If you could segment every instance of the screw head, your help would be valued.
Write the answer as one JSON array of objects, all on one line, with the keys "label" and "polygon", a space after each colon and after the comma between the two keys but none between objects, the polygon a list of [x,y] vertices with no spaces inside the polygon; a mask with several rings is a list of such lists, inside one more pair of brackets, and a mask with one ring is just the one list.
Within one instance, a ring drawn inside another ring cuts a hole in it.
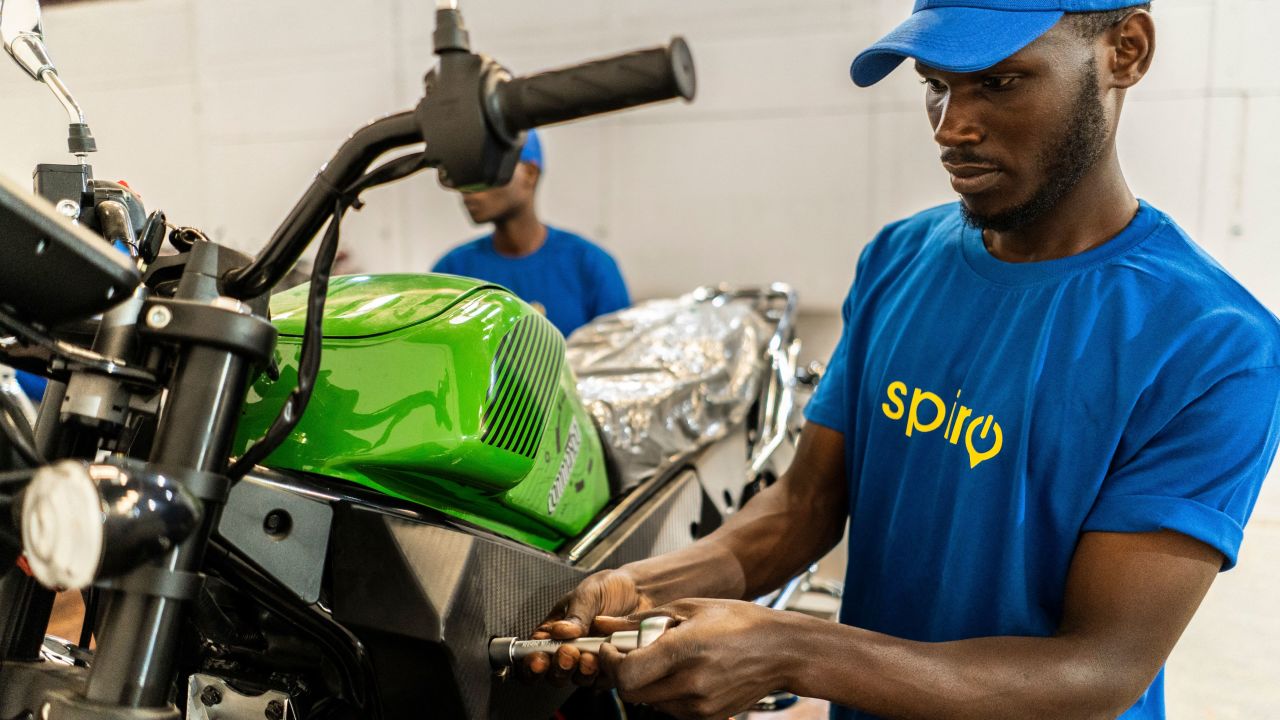
[{"label": "screw head", "polygon": [[166,327],[172,320],[172,312],[166,307],[162,305],[157,305],[149,309],[146,315],[146,323],[150,328],[160,329]]},{"label": "screw head", "polygon": [[206,686],[202,691],[200,695],[201,702],[206,706],[214,706],[220,704],[222,700],[222,693],[216,687],[210,686]]},{"label": "screw head", "polygon": [[279,540],[283,539],[288,536],[291,531],[293,522],[290,514],[286,511],[282,509],[274,509],[267,514],[264,518],[263,529],[266,534],[274,539]]},{"label": "screw head", "polygon": [[72,200],[68,199],[63,199],[56,204],[55,209],[59,214],[72,219],[78,218],[81,209],[79,204]]},{"label": "screw head", "polygon": [[267,720],[282,720],[284,716],[284,705],[278,700],[271,700],[266,707],[264,714]]}]

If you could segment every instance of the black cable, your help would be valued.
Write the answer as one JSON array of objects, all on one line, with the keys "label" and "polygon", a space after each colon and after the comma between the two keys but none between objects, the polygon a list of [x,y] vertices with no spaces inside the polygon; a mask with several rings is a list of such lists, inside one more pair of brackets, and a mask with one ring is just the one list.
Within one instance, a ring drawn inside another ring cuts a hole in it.
[{"label": "black cable", "polygon": [[153,387],[157,384],[156,376],[146,369],[132,366],[119,358],[109,358],[73,343],[57,339],[48,333],[18,319],[0,306],[0,328],[27,344],[45,349],[53,359],[63,361],[69,370],[85,369],[104,375]]},{"label": "black cable", "polygon": [[307,408],[320,365],[323,334],[322,322],[332,266],[337,253],[340,224],[347,210],[353,207],[359,209],[362,205],[358,195],[366,189],[406,177],[428,166],[423,152],[393,159],[362,176],[337,196],[334,202],[334,211],[319,248],[312,268],[307,301],[307,312],[296,384],[265,434],[239,457],[226,472],[232,481],[240,479],[281,445],[293,431]]},{"label": "black cable", "polygon": [[26,418],[22,409],[14,398],[8,392],[0,392],[0,428],[11,444],[13,448],[29,466],[35,467],[46,464],[37,447],[33,430]]},{"label": "black cable", "polygon": [[11,494],[17,491],[6,491],[2,489],[6,485],[18,485],[25,484],[32,479],[34,473],[34,469],[22,469],[0,472],[0,493],[7,494]]},{"label": "black cable", "polygon": [[[0,576],[11,567],[12,561],[8,561],[5,547],[16,548],[20,553],[22,544],[22,540],[13,511],[13,506],[15,498],[11,495],[0,495]],[[25,479],[29,480],[31,475],[28,470]]]},{"label": "black cable", "polygon": [[15,496],[32,477],[33,471],[29,469],[0,472],[0,576],[13,566],[21,552],[22,541],[16,517],[13,512]]},{"label": "black cable", "polygon": [[247,449],[228,470],[227,476],[234,481],[242,478],[259,462],[269,456],[293,431],[308,405],[318,371],[321,352],[323,311],[326,300],[331,268],[337,251],[340,223],[350,205],[341,196],[335,203],[335,210],[317,253],[312,270],[307,302],[307,314],[299,363],[296,385],[287,398],[281,410],[262,438]]},{"label": "black cable", "polygon": [[100,592],[98,588],[91,587],[83,593],[85,608],[85,613],[78,645],[82,648],[88,650],[94,633],[98,611]]}]

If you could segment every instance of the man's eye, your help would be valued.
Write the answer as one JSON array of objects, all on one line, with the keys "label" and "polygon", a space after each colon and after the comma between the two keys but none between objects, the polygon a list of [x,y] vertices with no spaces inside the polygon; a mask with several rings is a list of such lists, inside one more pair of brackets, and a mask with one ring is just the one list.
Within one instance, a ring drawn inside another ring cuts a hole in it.
[{"label": "man's eye", "polygon": [[946,88],[945,84],[938,80],[929,78],[922,78],[920,82],[927,86],[928,90],[935,93],[940,93],[945,92]]},{"label": "man's eye", "polygon": [[993,90],[1004,90],[1010,88],[1017,78],[1012,76],[992,76],[983,78],[982,85],[984,89]]}]

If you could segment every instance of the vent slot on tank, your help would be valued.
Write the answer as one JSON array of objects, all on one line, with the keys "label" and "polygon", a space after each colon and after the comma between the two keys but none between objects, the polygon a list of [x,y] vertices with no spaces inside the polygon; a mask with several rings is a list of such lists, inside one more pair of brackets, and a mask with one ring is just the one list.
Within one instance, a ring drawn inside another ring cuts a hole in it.
[{"label": "vent slot on tank", "polygon": [[564,358],[564,340],[557,329],[543,317],[531,315],[523,318],[502,338],[491,367],[491,382],[483,418],[482,443],[532,459],[536,454],[541,436],[554,399]]}]

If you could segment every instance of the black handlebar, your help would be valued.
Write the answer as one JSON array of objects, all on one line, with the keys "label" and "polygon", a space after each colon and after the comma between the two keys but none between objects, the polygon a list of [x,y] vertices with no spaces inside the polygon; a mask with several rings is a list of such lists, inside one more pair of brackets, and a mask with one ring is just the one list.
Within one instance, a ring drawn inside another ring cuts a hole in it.
[{"label": "black handlebar", "polygon": [[495,94],[498,102],[497,114],[504,119],[508,132],[513,135],[524,130],[680,97],[691,101],[697,89],[691,52],[683,38],[676,37],[666,46],[637,51],[511,80],[500,84]]},{"label": "black handlebar", "polygon": [[[332,213],[335,197],[365,173],[379,156],[394,149],[425,142],[424,164],[440,168],[441,183],[458,188],[478,188],[505,184],[510,179],[519,150],[520,133],[528,129],[680,97],[692,100],[696,84],[691,54],[685,41],[677,36],[669,45],[628,53],[521,78],[512,78],[496,63],[455,44],[437,49],[442,62],[427,78],[427,93],[417,109],[379,119],[353,134],[319,174],[251,265],[230,271],[222,280],[222,293],[242,300],[268,292],[290,269]],[[457,11],[443,11],[448,18]]]},{"label": "black handlebar", "polygon": [[223,279],[223,294],[240,299],[255,298],[267,292],[286,275],[331,215],[335,196],[364,173],[377,158],[388,151],[422,142],[412,111],[405,111],[376,120],[352,134],[318,174],[282,224],[277,228],[270,241],[249,266],[229,271]]}]

